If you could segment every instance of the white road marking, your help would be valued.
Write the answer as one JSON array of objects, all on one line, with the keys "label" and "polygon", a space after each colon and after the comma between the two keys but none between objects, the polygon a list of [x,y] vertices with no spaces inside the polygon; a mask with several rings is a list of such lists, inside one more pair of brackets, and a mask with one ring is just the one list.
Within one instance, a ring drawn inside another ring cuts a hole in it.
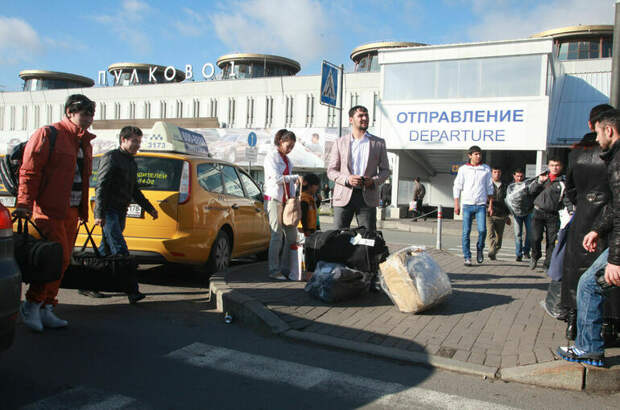
[{"label": "white road marking", "polygon": [[137,406],[137,401],[133,398],[117,394],[106,393],[105,391],[84,387],[76,387],[38,401],[30,404],[21,408],[23,410],[40,410],[57,409],[62,410],[66,409],[85,410],[109,410],[129,408],[130,404],[132,409],[141,408],[148,408],[142,405]]},{"label": "white road marking", "polygon": [[301,389],[349,397],[356,400],[363,400],[368,404],[374,404],[391,409],[431,408],[448,409],[510,409],[512,408],[497,404],[439,392],[422,388],[413,387],[357,376],[268,357],[199,343],[193,344],[167,354],[166,357],[197,367],[232,373],[259,380],[288,384]]}]

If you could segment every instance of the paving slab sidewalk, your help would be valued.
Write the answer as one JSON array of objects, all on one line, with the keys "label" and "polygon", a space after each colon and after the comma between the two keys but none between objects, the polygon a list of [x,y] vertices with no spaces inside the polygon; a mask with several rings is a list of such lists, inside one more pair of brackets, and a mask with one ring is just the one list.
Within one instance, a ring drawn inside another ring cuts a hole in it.
[{"label": "paving slab sidewalk", "polygon": [[620,349],[607,349],[608,367],[601,369],[558,360],[554,353],[558,346],[567,344],[564,334],[565,324],[546,315],[539,303],[545,296],[549,280],[541,270],[530,271],[526,263],[498,259],[470,267],[463,266],[462,259],[447,252],[431,249],[430,253],[450,277],[454,294],[442,304],[416,315],[399,312],[386,295],[378,291],[352,300],[331,305],[312,298],[303,290],[305,282],[277,282],[268,278],[266,263],[262,262],[233,267],[224,275],[215,275],[211,281],[212,292],[217,296],[219,309],[232,312],[237,319],[262,326],[285,337],[463,372],[481,376],[574,390],[605,391],[620,391]]}]

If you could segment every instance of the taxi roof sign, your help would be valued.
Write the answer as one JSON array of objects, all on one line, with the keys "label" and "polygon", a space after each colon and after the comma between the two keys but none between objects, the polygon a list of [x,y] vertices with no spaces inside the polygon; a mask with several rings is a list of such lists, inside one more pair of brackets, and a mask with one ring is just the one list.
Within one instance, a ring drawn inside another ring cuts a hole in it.
[{"label": "taxi roof sign", "polygon": [[150,151],[169,151],[191,154],[208,155],[209,151],[205,138],[202,134],[162,121],[158,121],[153,125],[151,133],[143,136],[141,150]]}]

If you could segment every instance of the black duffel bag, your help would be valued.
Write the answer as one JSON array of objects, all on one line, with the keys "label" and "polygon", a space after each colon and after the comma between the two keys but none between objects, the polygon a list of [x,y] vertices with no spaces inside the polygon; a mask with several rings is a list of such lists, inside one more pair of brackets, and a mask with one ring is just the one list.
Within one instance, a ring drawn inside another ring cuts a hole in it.
[{"label": "black duffel bag", "polygon": [[[81,222],[78,232],[83,225],[87,234],[87,238],[79,251],[73,251],[71,262],[63,277],[61,288],[114,292],[135,293],[137,265],[135,258],[129,255],[102,256],[92,237],[93,229],[89,230],[86,222]],[[92,247],[92,252],[87,251],[86,247],[90,243]]]},{"label": "black duffel bag", "polygon": [[[13,237],[14,241],[14,255],[22,274],[22,281],[26,283],[39,282],[52,282],[58,280],[62,276],[63,254],[62,244],[56,242],[47,240],[33,221],[27,218],[15,217],[12,222],[18,221],[18,228]],[[33,226],[41,238],[36,238],[29,234],[28,229],[29,224]]]},{"label": "black duffel bag", "polygon": [[[381,232],[369,230],[363,227],[353,229],[317,231],[305,239],[304,246],[305,263],[307,271],[314,271],[318,261],[322,261],[340,263],[358,271],[374,273],[378,272],[378,265],[386,259],[389,253]],[[351,240],[359,234],[362,240],[361,244],[354,245]],[[373,245],[367,245],[365,240],[374,241]]]}]

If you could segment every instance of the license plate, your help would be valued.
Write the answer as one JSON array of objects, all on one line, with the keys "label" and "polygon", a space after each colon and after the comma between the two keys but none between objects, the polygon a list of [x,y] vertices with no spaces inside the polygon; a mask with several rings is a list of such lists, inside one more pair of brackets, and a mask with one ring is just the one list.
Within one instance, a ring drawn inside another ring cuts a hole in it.
[{"label": "license plate", "polygon": [[127,215],[127,217],[137,218],[141,218],[142,216],[142,209],[139,205],[135,204],[130,204],[128,208]]},{"label": "license plate", "polygon": [[16,203],[16,197],[10,196],[0,196],[0,203],[6,207],[15,207]]}]

